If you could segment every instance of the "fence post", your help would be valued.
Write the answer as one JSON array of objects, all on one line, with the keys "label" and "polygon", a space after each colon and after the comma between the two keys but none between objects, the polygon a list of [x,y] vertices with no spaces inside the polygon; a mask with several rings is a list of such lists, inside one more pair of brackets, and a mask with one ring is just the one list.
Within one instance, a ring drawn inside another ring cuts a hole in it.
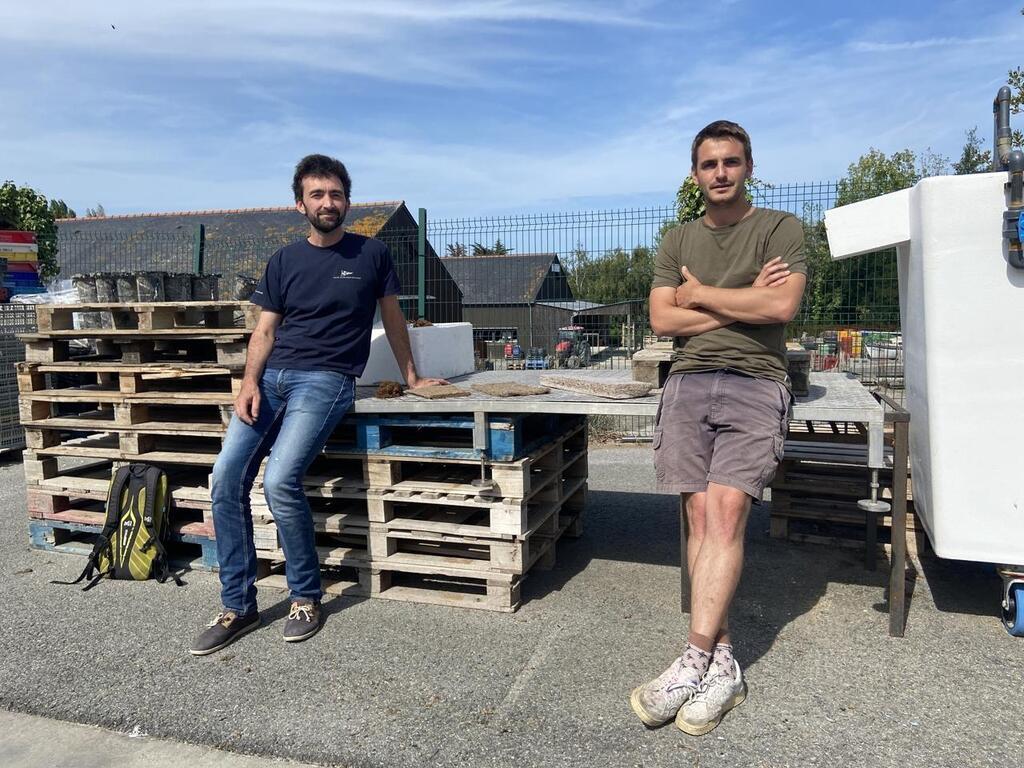
[{"label": "fence post", "polygon": [[427,229],[427,209],[420,207],[418,211],[418,232],[417,255],[417,288],[418,294],[417,317],[422,318],[426,315],[425,267],[426,263]]},{"label": "fence post", "polygon": [[204,268],[205,232],[205,226],[197,223],[195,231],[193,245],[193,274],[203,274]]}]

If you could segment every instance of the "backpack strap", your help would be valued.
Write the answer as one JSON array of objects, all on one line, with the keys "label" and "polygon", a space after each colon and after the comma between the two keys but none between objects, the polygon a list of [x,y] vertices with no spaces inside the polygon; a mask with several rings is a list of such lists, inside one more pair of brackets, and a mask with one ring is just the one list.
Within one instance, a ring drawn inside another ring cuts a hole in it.
[{"label": "backpack strap", "polygon": [[68,582],[55,580],[50,582],[55,584],[70,585],[77,584],[87,577],[93,579],[82,590],[87,592],[102,578],[110,573],[113,569],[109,568],[93,577],[93,573],[98,569],[99,560],[104,551],[110,551],[110,538],[118,525],[120,514],[120,498],[129,481],[130,473],[130,466],[122,466],[114,473],[108,490],[104,526],[98,535],[92,551],[89,556],[85,567],[77,579]]},{"label": "backpack strap", "polygon": [[[164,583],[169,575],[178,586],[183,586],[182,580],[170,569],[169,557],[161,537],[167,528],[173,501],[165,473],[159,467],[142,464],[132,465],[138,474],[138,468],[143,468],[143,473],[146,500],[142,515],[143,524],[149,535],[149,539],[141,549],[145,551],[153,546],[157,551],[157,556],[154,561],[155,576],[159,583]],[[155,520],[157,499],[161,489],[164,508],[159,527]]]}]

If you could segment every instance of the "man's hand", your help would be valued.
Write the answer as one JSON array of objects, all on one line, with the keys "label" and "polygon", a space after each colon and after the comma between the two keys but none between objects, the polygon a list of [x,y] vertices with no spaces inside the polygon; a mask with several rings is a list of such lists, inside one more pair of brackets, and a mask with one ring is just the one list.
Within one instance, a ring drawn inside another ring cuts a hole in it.
[{"label": "man's hand", "polygon": [[417,376],[412,376],[407,383],[409,388],[412,389],[435,385],[446,385],[450,383],[447,380],[439,378],[424,378]]},{"label": "man's hand", "polygon": [[258,417],[261,397],[257,383],[247,379],[243,379],[239,393],[236,398],[234,404],[234,411],[241,421],[249,425],[253,425]]},{"label": "man's hand", "polygon": [[788,269],[788,263],[783,263],[781,257],[776,257],[766,262],[759,274],[753,283],[751,287],[777,287],[786,283],[787,279],[791,273]]},{"label": "man's hand", "polygon": [[697,299],[697,292],[703,285],[688,269],[685,265],[681,269],[681,273],[684,280],[683,284],[676,288],[675,296],[676,306],[688,309],[695,309],[701,307],[700,303]]}]

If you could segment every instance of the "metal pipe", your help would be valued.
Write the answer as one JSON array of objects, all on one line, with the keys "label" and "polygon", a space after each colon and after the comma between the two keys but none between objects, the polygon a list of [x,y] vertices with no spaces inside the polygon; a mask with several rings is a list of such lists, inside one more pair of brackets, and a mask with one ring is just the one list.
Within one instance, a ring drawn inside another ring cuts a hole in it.
[{"label": "metal pipe", "polygon": [[1006,170],[1009,154],[1011,150],[1011,133],[1009,122],[1011,91],[1009,87],[1004,84],[999,90],[993,102],[994,131],[992,165],[992,171],[999,171]]},{"label": "metal pipe", "polygon": [[1009,173],[1009,180],[1006,186],[1009,191],[1009,201],[1008,208],[1004,213],[1004,222],[1003,235],[1008,243],[1008,250],[1007,259],[1010,265],[1018,269],[1024,269],[1024,252],[1021,239],[1022,219],[1024,215],[1024,151],[1014,150],[1009,153],[1007,165]]}]

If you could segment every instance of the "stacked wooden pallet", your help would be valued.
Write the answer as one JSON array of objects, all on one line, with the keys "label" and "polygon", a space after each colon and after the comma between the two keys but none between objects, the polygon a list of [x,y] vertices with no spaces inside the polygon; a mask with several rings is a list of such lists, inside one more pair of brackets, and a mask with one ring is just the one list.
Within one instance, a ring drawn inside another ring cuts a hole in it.
[{"label": "stacked wooden pallet", "polygon": [[[177,561],[195,567],[216,568],[217,559],[209,503],[182,489],[205,486],[210,466],[218,452],[227,417],[241,378],[247,339],[257,316],[241,302],[189,302],[185,303],[62,305],[37,305],[37,332],[22,335],[27,357],[17,368],[20,419],[25,432],[24,464],[32,546],[68,552],[88,553],[104,519],[104,502],[112,470],[123,462],[148,461],[167,468],[175,487],[175,506],[169,552]],[[106,312],[112,321],[102,328],[75,329],[75,312]]]},{"label": "stacked wooden pallet", "polygon": [[[867,468],[867,450],[863,436],[854,425],[799,423],[792,425],[785,447],[785,455],[771,484],[770,536],[795,541],[861,547],[875,538],[867,526],[878,526],[885,541],[892,517],[887,513],[869,518],[856,502],[870,497],[870,474]],[[884,453],[886,467],[879,471],[879,498],[892,504],[893,453],[888,441]],[[914,538],[919,526],[908,497],[908,542],[914,550]]]},{"label": "stacked wooden pallet", "polygon": [[[530,440],[531,417],[491,417],[492,452],[506,457],[480,460],[467,445],[471,437],[464,415],[396,417],[355,416],[339,430],[305,477],[306,493],[313,509],[320,558],[328,574],[326,591],[510,612],[519,606],[521,582],[529,571],[550,568],[555,562],[555,542],[562,536],[581,536],[588,475],[586,419],[545,415],[542,436]],[[270,511],[262,500],[259,476],[251,501],[258,555],[279,572],[284,559]],[[378,446],[366,436],[377,434],[382,423],[390,424],[395,438],[402,433],[402,441]],[[284,575],[276,573],[260,581],[262,585],[284,587]],[[450,436],[461,427],[466,433],[464,442]],[[351,429],[357,433],[356,445],[349,442]],[[443,444],[438,435],[449,433]]]},{"label": "stacked wooden pallet", "polygon": [[[484,456],[474,446],[473,414],[376,415],[349,414],[305,477],[328,591],[508,611],[518,607],[522,580],[528,571],[551,566],[558,537],[580,535],[587,488],[587,436],[585,419],[577,416],[487,414],[488,448]],[[208,475],[218,453],[244,365],[244,344],[256,318],[242,304],[222,302],[214,304],[86,305],[39,307],[39,333],[25,335],[29,358],[18,369],[21,417],[26,433],[25,465],[32,546],[86,553],[103,520],[103,505],[111,470],[122,462],[146,461],[167,470],[175,503],[172,554],[196,567],[217,567]],[[283,557],[272,515],[262,498],[262,468],[251,501],[263,586],[283,586]],[[114,319],[110,328],[74,329],[72,311],[109,311]],[[71,358],[71,344],[88,339],[96,351]],[[52,386],[56,376],[81,376],[79,387]]]}]

